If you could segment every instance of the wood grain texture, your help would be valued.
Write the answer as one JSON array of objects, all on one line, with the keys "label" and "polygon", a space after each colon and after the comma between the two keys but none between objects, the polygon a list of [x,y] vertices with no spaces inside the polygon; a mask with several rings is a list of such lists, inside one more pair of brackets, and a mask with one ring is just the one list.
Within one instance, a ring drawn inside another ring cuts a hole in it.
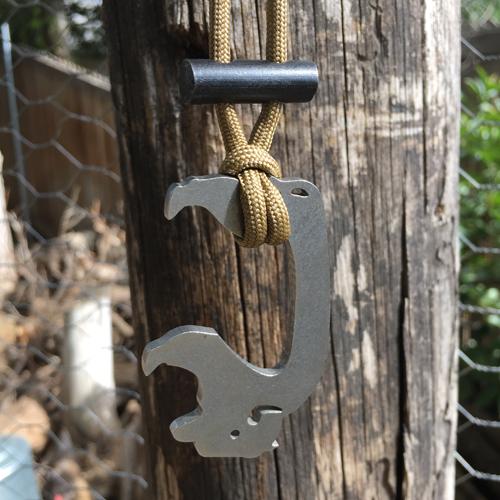
[{"label": "wood grain texture", "polygon": [[[198,458],[192,446],[174,442],[167,427],[172,419],[194,407],[195,380],[187,373],[164,367],[150,379],[141,378],[152,484],[157,499],[384,499],[388,498],[443,499],[453,498],[456,401],[457,190],[459,77],[459,1],[442,0],[375,0],[371,2],[317,0],[290,2],[290,58],[309,58],[319,63],[321,88],[311,105],[287,105],[272,151],[287,174],[315,181],[323,193],[328,219],[332,266],[331,358],[319,387],[307,403],[284,423],[278,451],[255,460]],[[208,0],[104,0],[105,14],[111,52],[111,73],[120,133],[122,168],[128,223],[128,247],[138,353],[147,341],[182,323],[214,326],[237,352],[256,364],[270,366],[279,359],[291,313],[288,301],[293,280],[287,273],[289,258],[281,248],[239,249],[230,236],[201,210],[186,211],[168,224],[161,215],[166,186],[186,176],[216,172],[223,155],[215,117],[210,107],[181,107],[177,86],[178,65],[183,57],[207,56]],[[233,1],[234,55],[239,58],[262,57],[265,29],[264,2]],[[243,120],[248,131],[258,110],[244,107]]]}]

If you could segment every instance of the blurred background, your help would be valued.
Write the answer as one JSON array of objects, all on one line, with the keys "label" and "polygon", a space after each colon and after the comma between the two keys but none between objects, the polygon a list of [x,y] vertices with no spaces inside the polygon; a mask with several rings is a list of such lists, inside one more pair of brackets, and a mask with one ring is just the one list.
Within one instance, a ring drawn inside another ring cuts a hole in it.
[{"label": "blurred background", "polygon": [[3,180],[0,192],[0,500],[36,498],[36,490],[43,499],[139,499],[145,489],[139,396],[137,390],[137,362],[133,342],[118,155],[109,82],[107,76],[106,48],[98,1],[53,0],[31,1],[0,0],[2,50],[0,60],[0,151],[3,156]]},{"label": "blurred background", "polygon": [[500,2],[496,0],[462,0],[462,97],[460,191],[460,219],[461,267],[460,280],[461,336],[459,402],[459,421],[457,451],[457,497],[463,499],[500,499],[500,247]]},{"label": "blurred background", "polygon": [[[127,274],[123,213],[113,109],[107,72],[106,48],[98,0],[0,0],[1,45],[0,66],[0,151],[4,158],[0,183],[0,499],[39,498],[56,500],[75,499],[140,499],[146,488],[141,432],[141,416]],[[461,328],[459,422],[457,454],[457,497],[463,499],[500,499],[500,6],[500,0],[462,0],[462,102],[460,186],[461,204]]]}]

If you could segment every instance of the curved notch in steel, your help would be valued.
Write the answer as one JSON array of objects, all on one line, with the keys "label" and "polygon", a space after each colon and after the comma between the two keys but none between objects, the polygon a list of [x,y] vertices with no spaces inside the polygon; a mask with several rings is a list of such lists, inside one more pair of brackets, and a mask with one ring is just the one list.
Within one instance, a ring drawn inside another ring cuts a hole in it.
[{"label": "curved notch in steel", "polygon": [[[244,360],[229,347],[216,331],[210,328],[189,325],[177,327],[146,346],[142,359],[143,370],[147,376],[161,363],[184,368],[195,374],[198,380],[198,409],[176,419],[170,426],[173,435],[178,441],[193,442],[200,455],[208,457],[256,457],[279,446],[276,441],[283,418],[298,408],[309,396],[320,379],[329,347],[329,306],[330,284],[328,251],[325,218],[320,194],[316,186],[304,180],[271,178],[282,195],[289,211],[292,231],[289,243],[294,258],[296,290],[293,334],[290,352],[286,364],[272,369],[260,368]],[[223,226],[240,237],[242,230],[238,188],[238,180],[229,176],[215,175],[202,177],[192,177],[171,186],[166,194],[165,215],[169,220],[187,205],[205,207]]]}]

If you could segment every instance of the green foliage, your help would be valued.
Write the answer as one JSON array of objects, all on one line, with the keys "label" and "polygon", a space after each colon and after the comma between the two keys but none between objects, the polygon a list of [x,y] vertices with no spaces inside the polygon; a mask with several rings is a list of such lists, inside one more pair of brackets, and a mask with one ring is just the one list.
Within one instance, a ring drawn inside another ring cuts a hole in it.
[{"label": "green foliage", "polygon": [[54,14],[60,2],[52,0],[47,0],[43,3],[35,5],[18,7],[8,0],[0,0],[0,22],[8,21],[11,33],[11,38],[14,43],[25,45],[41,50],[49,50],[55,45],[57,36],[57,27],[56,18]]},{"label": "green foliage", "polygon": [[50,52],[56,55],[68,58],[79,64],[92,68],[98,67],[106,58],[106,46],[101,18],[101,0],[45,0],[35,5],[21,3],[16,5],[8,0],[0,0],[0,21],[8,21],[10,27],[12,41],[16,44]]},{"label": "green foliage", "polygon": [[[480,184],[485,185],[483,189],[477,189],[467,179],[461,178],[460,182],[461,234],[478,247],[500,247],[500,79],[498,75],[490,74],[478,67],[477,76],[466,79],[462,98],[463,108],[461,124],[461,168]],[[500,255],[476,254],[462,244],[462,265],[460,281],[460,298],[463,303],[500,309]],[[462,335],[465,339],[464,350],[477,362],[492,365],[500,365],[500,317],[496,315],[481,315],[466,312],[462,325]],[[461,380],[461,397],[464,402],[470,398],[471,403],[496,416],[500,405],[500,387],[498,376],[471,372]]]},{"label": "green foliage", "polygon": [[500,2],[497,0],[462,0],[462,21],[476,30],[487,24],[500,25]]},{"label": "green foliage", "polygon": [[107,56],[104,30],[101,18],[101,1],[85,2],[78,0],[66,0],[66,15],[68,20],[69,30],[72,42],[71,55],[74,61],[80,64],[91,67],[97,66],[105,60]]}]

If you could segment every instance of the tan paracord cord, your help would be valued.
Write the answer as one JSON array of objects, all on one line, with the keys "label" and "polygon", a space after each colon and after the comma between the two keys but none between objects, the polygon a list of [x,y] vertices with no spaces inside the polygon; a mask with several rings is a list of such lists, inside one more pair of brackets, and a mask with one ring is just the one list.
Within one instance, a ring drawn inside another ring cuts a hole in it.
[{"label": "tan paracord cord", "polygon": [[[269,152],[282,110],[282,103],[269,103],[263,105],[261,112],[248,141],[245,136],[234,106],[230,104],[217,104],[216,110],[226,152],[226,156],[220,168],[221,172],[238,177],[240,184],[240,195],[244,220],[244,237],[237,242],[246,247],[257,247],[264,243],[277,245],[287,240],[290,235],[290,223],[287,209],[280,193],[267,176],[281,177],[281,167]],[[266,54],[267,60],[281,63],[287,60],[287,29],[288,7],[287,0],[267,0],[267,31]],[[226,64],[231,61],[230,42],[231,0],[212,0],[210,44],[210,58]]]}]

